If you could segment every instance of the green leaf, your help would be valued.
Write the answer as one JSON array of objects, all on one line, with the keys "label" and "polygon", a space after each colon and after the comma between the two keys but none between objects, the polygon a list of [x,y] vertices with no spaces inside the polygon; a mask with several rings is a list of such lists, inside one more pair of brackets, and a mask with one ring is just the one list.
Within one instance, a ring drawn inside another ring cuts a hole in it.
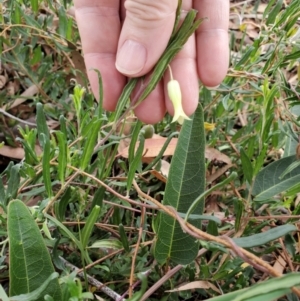
[{"label": "green leaf", "polygon": [[240,152],[242,167],[243,172],[245,177],[249,184],[253,183],[252,182],[253,172],[253,168],[250,160],[243,148],[241,148]]},{"label": "green leaf", "polygon": [[39,5],[38,0],[30,0],[31,4],[31,7],[34,13],[37,13],[38,11]]},{"label": "green leaf", "polygon": [[9,200],[16,197],[17,195],[18,190],[20,182],[20,172],[19,174],[20,169],[20,165],[18,164],[13,166],[12,166],[10,170],[10,174],[7,187],[6,194],[6,205]]},{"label": "green leaf", "polygon": [[62,185],[63,185],[65,181],[65,177],[67,162],[67,138],[64,133],[60,131],[56,131],[55,133],[57,137],[59,150],[58,157],[58,169],[59,179]]},{"label": "green leaf", "polygon": [[226,185],[236,178],[237,177],[237,173],[236,172],[232,172],[229,177],[215,185],[209,189],[205,191],[196,198],[192,203],[187,212],[185,217],[185,221],[187,221],[188,220],[191,213],[192,212],[198,207],[199,203],[203,202],[206,196],[210,195],[213,191],[218,189]]},{"label": "green leaf", "polygon": [[126,234],[125,231],[123,224],[119,224],[119,229],[120,239],[124,248],[126,252],[129,252],[130,251],[128,239]]},{"label": "green leaf", "polygon": [[128,155],[128,159],[130,165],[131,164],[135,156],[135,150],[137,139],[138,141],[140,131],[142,124],[139,120],[138,123],[137,121],[133,130],[129,147]]},{"label": "green leaf", "polygon": [[127,191],[129,192],[130,189],[135,175],[135,173],[141,163],[141,161],[144,149],[144,144],[145,140],[143,136],[141,135],[140,134],[139,144],[137,150],[133,159],[130,163],[127,179]]},{"label": "green leaf", "polygon": [[[189,214],[188,217],[188,221],[193,220],[205,220],[212,221],[219,225],[223,224],[222,223],[220,219],[212,215],[203,215],[193,214]],[[178,212],[178,214],[181,218],[185,219],[187,215],[188,214],[184,213]]]},{"label": "green leaf", "polygon": [[[297,273],[292,273],[281,277],[272,279],[268,281],[264,281],[262,284],[264,285],[255,286],[239,295],[232,301],[236,301],[249,300],[249,298],[258,297],[262,295],[263,294],[265,295],[269,293],[273,293],[275,291],[288,289],[300,283],[299,274]],[[269,298],[268,300],[274,300]],[[263,300],[266,301],[266,298]]]},{"label": "green leaf", "polygon": [[81,242],[80,242],[70,230],[59,221],[50,215],[49,214],[45,214],[45,217],[50,220],[62,230],[67,236],[70,239],[75,243],[81,252],[82,253],[84,254],[86,261],[88,258],[85,254],[84,249]]},{"label": "green leaf", "polygon": [[100,207],[96,205],[92,210],[90,214],[87,219],[86,223],[82,231],[81,236],[81,240],[83,248],[86,248],[88,243],[88,241],[92,233],[93,228],[96,221],[99,216],[101,208]]},{"label": "green leaf", "polygon": [[278,226],[262,233],[255,234],[248,237],[234,238],[233,241],[239,246],[243,248],[249,248],[263,245],[269,242],[277,239],[293,231],[297,231],[297,229],[294,225],[290,224],[286,224],[288,225]]},{"label": "green leaf", "polygon": [[[39,288],[43,282],[47,280],[54,271],[50,256],[39,229],[25,204],[19,200],[12,200],[8,207],[8,227],[10,263],[10,267],[9,271],[10,275],[10,296],[30,293]],[[44,295],[48,294],[54,297],[57,301],[61,300],[61,291],[57,279],[48,284],[44,291]],[[43,298],[38,298],[37,301],[43,301]]]},{"label": "green leaf", "polygon": [[51,182],[50,163],[50,150],[51,152],[50,146],[50,142],[49,137],[48,137],[43,133],[41,133],[41,137],[40,139],[44,141],[43,144],[44,148],[42,162],[42,171],[45,188],[49,199],[53,196],[52,186]]},{"label": "green leaf", "polygon": [[2,177],[0,177],[0,203],[3,205],[5,205],[6,196],[5,189],[3,183]]},{"label": "green leaf", "polygon": [[90,132],[89,132],[84,145],[84,148],[82,156],[81,166],[81,170],[85,170],[89,164],[93,153],[96,142],[101,124],[101,120],[97,120],[93,122],[93,125]]},{"label": "green leaf", "polygon": [[287,174],[280,180],[280,177],[289,165],[296,161],[295,155],[291,155],[293,156],[286,157],[271,163],[261,171],[258,174],[254,182],[253,187],[252,193],[255,197],[254,201],[262,201],[267,200],[271,198],[277,194],[281,193],[287,190],[292,187],[300,181],[300,167],[295,168],[291,172]]},{"label": "green leaf", "polygon": [[46,118],[43,110],[43,106],[41,103],[37,103],[36,106],[37,115],[36,120],[37,125],[38,137],[39,142],[43,149],[43,144],[45,140],[40,136],[43,134],[44,134],[48,141],[50,138],[50,136],[48,127],[46,122]]},{"label": "green leaf", "polygon": [[[195,199],[204,192],[205,186],[205,162],[204,158],[205,146],[205,138],[203,112],[201,105],[199,105],[191,121],[185,121],[180,133],[177,146],[172,160],[165,192],[163,203],[165,205],[171,206],[181,213],[186,213]],[[199,245],[194,238],[183,232],[178,222],[173,218],[161,212],[159,218],[159,225],[157,235],[157,240],[154,251],[154,255],[159,263],[163,263],[170,259],[175,262],[181,264],[187,264],[194,260],[197,255]],[[197,214],[202,215],[204,203],[202,200],[193,211]],[[200,220],[191,221],[195,226],[200,227]]]},{"label": "green leaf", "polygon": [[58,278],[59,274],[55,272],[54,272],[36,289],[33,291],[27,294],[23,294],[18,296],[11,297],[11,301],[29,301],[44,300],[45,291],[46,289],[54,279]]},{"label": "green leaf", "polygon": [[278,16],[279,13],[282,7],[283,1],[284,0],[278,0],[276,4],[272,10],[269,14],[267,19],[266,22],[267,25],[274,24],[277,16]]},{"label": "green leaf", "polygon": [[123,247],[122,243],[118,240],[108,239],[104,239],[95,242],[89,247],[87,248],[106,248],[115,249],[119,250],[123,248]]}]

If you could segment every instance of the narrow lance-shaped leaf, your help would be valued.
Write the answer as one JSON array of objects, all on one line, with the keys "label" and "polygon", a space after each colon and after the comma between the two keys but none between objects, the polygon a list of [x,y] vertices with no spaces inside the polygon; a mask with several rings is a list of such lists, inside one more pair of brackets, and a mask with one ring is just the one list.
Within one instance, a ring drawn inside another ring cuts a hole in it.
[{"label": "narrow lance-shaped leaf", "polygon": [[[8,228],[10,263],[10,296],[14,296],[22,294],[26,294],[32,292],[41,286],[41,285],[54,271],[50,256],[38,227],[25,204],[19,200],[14,200],[10,202],[8,209]],[[52,296],[55,300],[60,301],[62,298],[59,284],[57,279],[54,279],[47,287],[44,292],[44,295],[48,294]],[[37,299],[37,301],[44,301],[43,296]]]},{"label": "narrow lance-shaped leaf", "polygon": [[89,164],[90,163],[93,152],[96,142],[98,135],[99,130],[101,125],[101,120],[96,120],[93,124],[93,126],[91,130],[88,134],[84,147],[81,164],[81,169],[83,170],[87,169],[86,168]]},{"label": "narrow lance-shaped leaf", "polygon": [[88,243],[88,241],[92,233],[92,231],[94,227],[94,225],[100,213],[100,207],[96,205],[93,209],[88,217],[85,225],[81,233],[81,240],[83,248],[86,248]]},{"label": "narrow lance-shaped leaf", "polygon": [[241,148],[240,152],[242,167],[244,175],[249,184],[253,183],[252,182],[253,172],[253,168],[250,160],[243,148]]},{"label": "narrow lance-shaped leaf", "polygon": [[48,137],[46,137],[42,132],[41,137],[41,138],[44,142],[43,143],[44,147],[42,163],[42,169],[43,177],[45,188],[49,198],[51,198],[53,195],[52,187],[51,183],[50,164],[50,141]]},{"label": "narrow lance-shaped leaf", "polygon": [[[205,138],[203,112],[201,105],[199,105],[191,121],[185,121],[180,133],[177,146],[171,164],[163,204],[174,207],[179,212],[186,213],[194,200],[205,191],[205,161],[204,157],[205,151]],[[198,243],[194,238],[183,232],[178,222],[173,218],[164,213],[160,213],[159,218],[159,225],[157,233],[157,240],[154,252],[155,257],[159,263],[163,263],[171,259],[173,261],[180,264],[189,264],[197,256],[198,250]],[[203,211],[204,202],[202,200],[194,209],[194,213],[201,215]],[[195,226],[200,227],[200,220],[191,221]]]},{"label": "narrow lance-shaped leaf", "polygon": [[62,185],[63,185],[65,181],[65,177],[67,162],[67,138],[63,132],[57,131],[56,134],[56,136],[58,140],[59,153],[58,156],[58,169],[59,179]]},{"label": "narrow lance-shaped leaf", "polygon": [[281,297],[291,292],[291,287],[295,286],[300,284],[300,279],[298,273],[291,273],[278,278],[274,278],[257,284],[249,288],[238,290],[234,292],[226,294],[216,297],[208,299],[208,301],[267,301],[271,301],[276,300]]},{"label": "narrow lance-shaped leaf", "polygon": [[130,162],[129,170],[127,180],[127,191],[129,191],[131,187],[135,174],[136,171],[141,163],[141,159],[143,154],[144,146],[145,139],[144,138],[141,134],[138,148],[132,161],[133,162]]},{"label": "narrow lance-shaped leaf", "polygon": [[2,177],[0,177],[0,202],[3,206],[5,204],[6,196],[5,189],[3,184]]},{"label": "narrow lance-shaped leaf", "polygon": [[46,122],[46,118],[43,110],[43,106],[41,103],[37,103],[36,105],[37,115],[36,119],[38,135],[38,139],[41,146],[43,147],[43,144],[45,140],[40,136],[43,134],[45,135],[47,139],[50,139],[50,136],[48,127]]},{"label": "narrow lance-shaped leaf", "polygon": [[19,186],[20,180],[20,175],[19,171],[20,169],[20,165],[18,164],[13,166],[12,166],[10,170],[8,183],[6,193],[6,204],[7,204],[9,200],[16,197]]},{"label": "narrow lance-shaped leaf", "polygon": [[294,225],[290,224],[279,226],[278,226],[262,233],[255,234],[248,237],[234,238],[233,241],[239,246],[243,248],[249,248],[263,245],[269,242],[277,239],[293,231],[297,231],[297,229]]}]

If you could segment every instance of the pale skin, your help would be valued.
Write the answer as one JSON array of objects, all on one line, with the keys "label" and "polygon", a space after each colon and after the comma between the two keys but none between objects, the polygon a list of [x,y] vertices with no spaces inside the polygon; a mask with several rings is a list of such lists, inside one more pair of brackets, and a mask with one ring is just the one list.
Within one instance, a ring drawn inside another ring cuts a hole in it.
[{"label": "pale skin", "polygon": [[[85,62],[91,86],[96,98],[98,94],[98,74],[92,69],[98,69],[102,75],[104,92],[104,109],[111,111],[115,109],[120,94],[129,77],[136,77],[144,75],[151,71],[167,46],[173,28],[178,0],[74,0],[76,16],[81,38]],[[183,0],[182,9],[187,11],[194,7],[198,12],[198,18],[206,18],[194,35],[190,37],[184,47],[171,63],[173,78],[179,81],[182,92],[183,109],[187,115],[191,115],[197,107],[199,90],[199,79],[204,86],[215,87],[221,83],[227,72],[229,61],[228,33],[229,13],[229,0]],[[168,97],[166,86],[170,78],[168,69],[162,80],[148,98],[135,109],[136,116],[145,123],[155,123],[162,120],[167,110],[173,116],[173,106]],[[122,45],[129,46],[129,49],[122,53]]]}]

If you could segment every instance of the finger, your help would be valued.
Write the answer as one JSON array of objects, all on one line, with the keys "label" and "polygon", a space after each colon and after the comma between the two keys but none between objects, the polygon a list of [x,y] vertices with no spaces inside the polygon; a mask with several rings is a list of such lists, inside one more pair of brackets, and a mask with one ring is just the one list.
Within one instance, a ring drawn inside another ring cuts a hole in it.
[{"label": "finger", "polygon": [[126,10],[126,16],[119,41],[116,65],[118,70],[122,73],[128,76],[140,76],[145,74],[151,70],[165,49],[171,35],[174,23],[176,9],[178,1],[176,0],[162,0],[158,1],[148,0],[128,0],[124,3]]},{"label": "finger", "polygon": [[219,85],[221,83],[227,72],[229,61],[228,29],[229,23],[229,0],[194,0],[194,8],[198,10],[198,18],[206,18],[199,27],[196,34],[197,56],[198,72],[200,79],[204,85],[211,87]]},{"label": "finger", "polygon": [[[164,98],[164,93],[163,82],[161,81],[150,94],[134,111],[135,114],[138,118],[140,120],[147,124],[154,124],[162,120],[165,114],[166,110]],[[139,93],[140,84],[135,90],[133,94],[133,98]]]},{"label": "finger", "polygon": [[[199,87],[197,70],[196,57],[196,48],[195,35],[192,35],[184,46],[182,50],[178,53],[170,65],[173,74],[173,78],[179,82],[181,88],[182,98],[182,103],[184,112],[189,116],[196,110],[198,104],[199,98]],[[164,79],[165,85],[165,93],[166,105],[168,112],[172,115],[174,115],[174,111],[173,106],[168,96],[167,89],[167,84],[170,79],[170,73],[167,69]],[[182,20],[186,16],[186,12],[190,10],[192,6],[192,1],[185,0],[187,1],[183,1],[182,8],[183,12],[181,15]]]},{"label": "finger", "polygon": [[98,78],[98,74],[92,69],[98,69],[101,74],[103,82],[104,101],[103,106],[106,110],[114,110],[118,99],[125,84],[125,77],[118,72],[115,65],[117,47],[120,31],[119,6],[119,0],[75,0],[76,18],[81,38],[85,62],[92,89],[96,97],[99,95]]}]

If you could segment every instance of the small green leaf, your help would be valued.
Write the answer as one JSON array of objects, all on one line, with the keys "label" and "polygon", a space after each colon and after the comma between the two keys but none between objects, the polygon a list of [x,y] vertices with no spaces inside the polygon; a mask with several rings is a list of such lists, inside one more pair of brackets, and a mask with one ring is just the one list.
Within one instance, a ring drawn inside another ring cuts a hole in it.
[{"label": "small green leaf", "polygon": [[58,157],[58,171],[59,179],[62,185],[63,185],[65,181],[65,177],[67,162],[67,138],[63,132],[57,131],[55,132],[58,142],[58,146],[59,150]]},{"label": "small green leaf", "polygon": [[39,8],[39,5],[38,0],[30,0],[31,4],[31,7],[34,13],[37,13]]},{"label": "small green leaf", "polygon": [[71,201],[72,203],[73,198],[77,196],[76,195],[75,193],[72,193],[74,189],[74,188],[69,186],[65,191],[63,195],[59,201],[54,203],[55,214],[56,218],[60,221],[64,221],[67,208],[67,206]]},{"label": "small green leaf", "polygon": [[236,217],[235,224],[235,228],[236,232],[240,229],[240,225],[242,216],[243,216],[245,207],[243,201],[239,199],[234,201],[234,210]]},{"label": "small green leaf", "polygon": [[243,248],[249,248],[263,245],[269,242],[277,239],[293,231],[297,231],[297,229],[294,225],[290,224],[286,224],[288,225],[278,226],[262,233],[255,234],[248,237],[235,238],[233,239],[235,243],[239,246]]},{"label": "small green leaf", "polygon": [[100,186],[96,191],[94,195],[91,207],[91,209],[95,207],[94,206],[98,205],[101,208],[103,205],[103,201],[106,190],[104,186]]},{"label": "small green leaf", "polygon": [[141,135],[140,134],[139,140],[139,144],[137,150],[133,159],[130,163],[127,179],[127,191],[129,191],[131,187],[135,174],[136,171],[141,163],[142,155],[143,155],[144,145],[145,140],[143,136]]},{"label": "small green leaf", "polygon": [[85,258],[88,263],[89,261],[87,254],[86,254],[81,242],[80,242],[70,230],[59,221],[50,215],[46,213],[47,214],[44,214],[46,218],[50,220],[61,229],[62,233],[63,231],[67,237],[74,242],[81,252]]},{"label": "small green leaf", "polygon": [[192,213],[201,201],[202,203],[206,196],[210,195],[212,192],[226,185],[232,181],[237,177],[237,173],[236,172],[232,172],[229,177],[215,185],[209,189],[205,191],[196,198],[192,203],[187,212],[185,217],[185,221],[187,221],[188,220],[191,213]]},{"label": "small green leaf", "polygon": [[10,172],[6,193],[6,206],[7,204],[7,203],[10,199],[18,197],[17,196],[17,194],[20,182],[20,172],[19,174],[20,169],[20,165],[18,164],[11,167]]},{"label": "small green leaf", "polygon": [[90,163],[91,159],[94,149],[99,132],[101,124],[101,120],[97,120],[93,122],[92,126],[91,131],[87,133],[86,142],[85,140],[84,146],[81,163],[80,168],[81,166],[81,170],[85,170]]},{"label": "small green leaf", "polygon": [[119,224],[119,229],[120,239],[123,246],[126,252],[129,252],[130,251],[128,239],[124,228],[123,224]]},{"label": "small green leaf", "polygon": [[0,175],[0,203],[3,205],[7,204],[6,203],[6,196],[5,189],[3,183],[2,177]]},{"label": "small green leaf", "polygon": [[128,155],[128,159],[130,165],[135,156],[135,150],[137,139],[138,141],[140,131],[142,124],[139,120],[138,123],[137,121],[133,130],[131,139],[129,147]]},{"label": "small green leaf", "polygon": [[51,180],[50,165],[50,140],[43,134],[45,133],[41,133],[41,140],[44,140],[43,144],[44,148],[42,162],[42,171],[45,188],[48,195],[48,198],[51,199],[53,195]]},{"label": "small green leaf", "polygon": [[94,225],[98,218],[100,213],[101,208],[100,207],[96,205],[92,210],[90,214],[87,219],[86,223],[81,233],[81,241],[83,248],[86,248],[90,237],[91,236]]},{"label": "small green leaf", "polygon": [[[43,282],[47,280],[54,271],[50,256],[39,229],[25,204],[19,200],[14,200],[9,203],[8,210],[8,228],[10,263],[10,296],[30,293],[39,288]],[[51,294],[57,301],[61,300],[61,292],[57,279],[51,282],[44,291],[44,294]],[[35,299],[41,301],[44,299],[42,298]]]},{"label": "small green leaf", "polygon": [[44,134],[48,141],[50,138],[50,136],[48,127],[46,122],[46,118],[43,110],[43,106],[41,103],[37,103],[36,106],[37,115],[36,120],[37,125],[38,137],[39,142],[43,149],[43,144],[45,140],[44,138],[41,138],[41,135]]},{"label": "small green leaf", "polygon": [[284,0],[279,0],[270,12],[266,21],[266,25],[274,24],[277,16],[278,16],[279,13],[282,7],[283,1]]},{"label": "small green leaf", "polygon": [[249,184],[253,183],[252,182],[253,172],[253,168],[250,160],[243,148],[241,148],[240,151],[241,160],[242,164],[242,169],[245,177]]},{"label": "small green leaf", "polygon": [[123,248],[123,247],[122,243],[118,240],[108,239],[104,239],[95,242],[89,247],[87,248],[106,248],[115,249],[119,250]]}]

